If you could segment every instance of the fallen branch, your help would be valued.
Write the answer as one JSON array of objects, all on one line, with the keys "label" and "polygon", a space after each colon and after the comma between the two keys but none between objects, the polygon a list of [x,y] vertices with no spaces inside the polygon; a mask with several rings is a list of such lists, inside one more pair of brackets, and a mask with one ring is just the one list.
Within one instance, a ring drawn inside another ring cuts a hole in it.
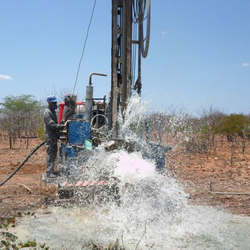
[{"label": "fallen branch", "polygon": [[27,190],[31,195],[32,191],[32,190],[24,184],[18,184],[21,186],[25,188],[25,190]]},{"label": "fallen branch", "polygon": [[209,193],[217,195],[250,195],[250,193],[236,192],[217,192],[209,191]]},{"label": "fallen branch", "polygon": [[213,191],[212,184],[212,182],[209,182],[209,192],[210,194],[219,195],[250,195],[250,193],[248,192],[221,192]]}]

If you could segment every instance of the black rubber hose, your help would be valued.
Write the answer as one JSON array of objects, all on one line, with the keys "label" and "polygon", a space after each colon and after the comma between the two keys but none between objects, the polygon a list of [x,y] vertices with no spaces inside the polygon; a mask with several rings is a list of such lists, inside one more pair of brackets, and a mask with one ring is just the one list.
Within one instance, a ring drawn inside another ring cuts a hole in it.
[{"label": "black rubber hose", "polygon": [[26,156],[26,157],[20,165],[10,174],[7,178],[0,182],[0,187],[2,186],[16,174],[23,166],[36,151],[45,144],[45,141],[44,141],[40,144],[30,152],[30,154]]}]

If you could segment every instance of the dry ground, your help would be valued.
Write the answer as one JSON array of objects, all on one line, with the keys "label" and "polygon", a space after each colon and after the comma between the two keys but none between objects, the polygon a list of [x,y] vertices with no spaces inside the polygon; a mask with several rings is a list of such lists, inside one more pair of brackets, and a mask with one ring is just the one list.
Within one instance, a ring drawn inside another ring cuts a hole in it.
[{"label": "dry ground", "polygon": [[[38,152],[33,155],[30,159],[17,174],[4,185],[0,189],[0,216],[8,216],[15,213],[17,209],[18,210],[25,210],[40,207],[45,204],[46,198],[55,195],[55,188],[52,186],[44,184],[41,179],[45,169],[45,147],[42,147]],[[3,139],[0,143],[0,180],[2,180],[8,176],[23,160],[28,153],[41,142],[39,139],[32,139],[28,148],[27,149],[25,141],[21,141],[15,144],[14,149],[10,150],[8,146],[8,142]]]},{"label": "dry ground", "polygon": [[[250,215],[250,195],[234,195],[226,194],[224,195],[212,194],[211,191],[234,192],[250,193],[250,145],[248,144],[244,155],[242,154],[240,146],[236,147],[232,167],[230,161],[230,144],[225,141],[219,143],[216,149],[211,152],[204,154],[198,154],[184,153],[174,150],[168,153],[167,160],[167,166],[175,175],[183,185],[185,189],[190,195],[190,202],[198,204],[206,204],[228,208],[232,212],[240,214]],[[8,216],[18,210],[25,210],[45,206],[47,197],[54,196],[56,190],[54,186],[44,184],[41,180],[42,174],[45,170],[45,149],[43,146],[26,164],[9,182],[0,188],[0,217]],[[4,140],[0,140],[0,180],[4,179],[10,173],[11,173],[31,150],[40,143],[40,139],[32,139],[27,150],[26,145],[24,141],[19,142],[15,145],[15,149],[10,150],[8,147],[8,142]]]},{"label": "dry ground", "polygon": [[[167,159],[167,167],[171,170],[184,186],[185,190],[190,194],[191,202],[197,204],[205,204],[227,208],[234,213],[242,214],[250,216],[250,142],[246,146],[245,154],[242,153],[242,148],[240,144],[235,145],[233,153],[232,164],[231,163],[231,144],[225,139],[219,138],[216,143],[216,147],[211,150],[207,153],[196,153],[182,153],[177,150],[169,153]],[[219,194],[218,192],[226,193],[224,194]]]}]

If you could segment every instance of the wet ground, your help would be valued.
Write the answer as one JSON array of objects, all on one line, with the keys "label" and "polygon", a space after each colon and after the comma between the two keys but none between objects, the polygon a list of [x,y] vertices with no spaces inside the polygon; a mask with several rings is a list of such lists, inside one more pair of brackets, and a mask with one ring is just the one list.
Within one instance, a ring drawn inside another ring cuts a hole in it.
[{"label": "wet ground", "polygon": [[112,217],[112,213],[116,215],[120,213],[119,209],[115,212],[107,210],[98,211],[93,208],[53,208],[39,210],[32,216],[28,216],[18,219],[16,228],[10,228],[10,232],[15,234],[23,241],[34,240],[39,243],[45,243],[53,249],[94,249],[82,246],[88,246],[90,242],[94,242],[96,245],[105,247],[119,239],[119,242],[127,249],[167,249],[171,250],[180,249],[201,250],[199,249],[238,250],[248,250],[250,243],[250,218],[229,214],[222,211],[213,209],[209,207],[191,206],[182,217],[180,217],[168,224],[160,223],[148,223],[146,227],[142,224],[135,229],[134,225],[127,223],[123,230],[118,230],[117,226],[123,226],[121,218]]}]

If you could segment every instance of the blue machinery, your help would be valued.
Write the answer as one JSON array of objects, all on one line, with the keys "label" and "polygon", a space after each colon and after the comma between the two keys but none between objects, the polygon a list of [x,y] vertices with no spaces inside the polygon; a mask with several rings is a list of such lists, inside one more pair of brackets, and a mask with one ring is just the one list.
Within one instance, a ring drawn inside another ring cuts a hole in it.
[{"label": "blue machinery", "polygon": [[62,143],[61,146],[61,156],[63,160],[64,160],[77,157],[78,153],[83,150],[92,150],[91,133],[90,122],[86,122],[81,120],[72,120],[68,122],[67,135],[68,133],[68,142],[66,143]]},{"label": "blue machinery", "polygon": [[[88,151],[92,149],[91,127],[91,123],[93,122],[93,118],[98,118],[94,122],[96,123],[97,127],[101,121],[98,117],[103,115],[105,118],[106,106],[106,97],[100,98],[93,98],[93,94],[92,77],[93,75],[102,76],[107,76],[106,74],[96,73],[91,73],[89,77],[89,83],[86,88],[86,99],[85,103],[81,103],[82,108],[82,112],[77,113],[78,106],[76,102],[74,103],[73,107],[71,107],[73,111],[72,118],[66,121],[66,129],[60,137],[61,141],[62,141],[60,151],[61,158],[64,162],[64,160],[73,160],[77,157],[79,152],[84,151],[82,150]],[[97,105],[93,105],[95,100],[102,100],[101,104],[101,108]]]}]

